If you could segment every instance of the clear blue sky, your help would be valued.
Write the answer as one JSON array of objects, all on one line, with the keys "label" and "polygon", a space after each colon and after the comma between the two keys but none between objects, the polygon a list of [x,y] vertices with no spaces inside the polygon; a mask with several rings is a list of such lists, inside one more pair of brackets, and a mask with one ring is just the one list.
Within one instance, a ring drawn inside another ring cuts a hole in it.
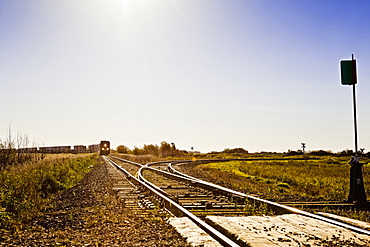
[{"label": "clear blue sky", "polygon": [[303,141],[309,150],[323,149],[335,151],[354,148],[353,133],[352,87],[340,85],[339,61],[355,55],[358,66],[357,102],[358,108],[359,146],[370,150],[370,2],[366,1],[224,0],[48,0],[0,0],[0,137],[5,138],[10,123],[13,131],[29,134],[30,139],[46,146],[60,145],[91,144],[104,140],[110,140],[114,148],[121,144],[131,147],[147,144],[158,144],[162,141],[174,142],[179,149],[194,149],[202,152],[217,151],[227,148],[242,147],[250,151],[283,151],[300,149]]}]

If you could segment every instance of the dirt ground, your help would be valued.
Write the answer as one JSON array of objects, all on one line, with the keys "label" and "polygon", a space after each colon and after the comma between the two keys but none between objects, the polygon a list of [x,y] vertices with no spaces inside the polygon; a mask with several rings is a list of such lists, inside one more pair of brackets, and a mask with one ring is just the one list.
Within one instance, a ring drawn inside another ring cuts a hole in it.
[{"label": "dirt ground", "polygon": [[124,204],[116,197],[115,193],[112,189],[112,184],[108,175],[106,166],[102,161],[93,167],[92,169],[78,185],[60,194],[48,208],[34,217],[30,222],[23,226],[24,230],[17,232],[2,232],[0,236],[0,246],[188,246],[184,239],[175,231],[173,227],[166,222],[166,218],[157,210],[145,211],[145,214],[125,208]]}]

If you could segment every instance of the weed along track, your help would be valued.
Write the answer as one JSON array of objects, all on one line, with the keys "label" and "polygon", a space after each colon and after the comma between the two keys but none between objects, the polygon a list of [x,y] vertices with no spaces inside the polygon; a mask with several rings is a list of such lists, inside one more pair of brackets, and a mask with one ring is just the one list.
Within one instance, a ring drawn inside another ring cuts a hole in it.
[{"label": "weed along track", "polygon": [[[150,196],[150,201],[158,206],[163,207],[177,217],[169,220],[174,227],[191,241],[195,242],[199,245],[213,246],[210,241],[215,245],[228,246],[351,246],[370,246],[370,231],[353,225],[317,214],[311,213],[291,207],[245,194],[191,177],[176,170],[167,162],[160,162],[142,165],[110,156],[114,159],[105,158],[112,168],[120,171],[135,190]],[[186,229],[191,229],[208,233],[207,237],[202,240],[198,239],[192,240],[190,236],[195,234],[186,235]],[[129,189],[124,189],[118,193],[130,195]]]}]

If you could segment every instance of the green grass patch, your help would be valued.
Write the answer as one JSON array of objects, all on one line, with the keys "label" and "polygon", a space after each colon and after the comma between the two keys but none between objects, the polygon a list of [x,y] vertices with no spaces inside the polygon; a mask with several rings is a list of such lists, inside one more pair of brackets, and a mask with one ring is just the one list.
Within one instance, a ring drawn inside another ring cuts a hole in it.
[{"label": "green grass patch", "polygon": [[[344,200],[348,197],[349,189],[349,166],[347,157],[321,157],[320,159],[314,160],[287,160],[231,161],[225,162],[204,164],[199,166],[199,169],[210,169],[233,174],[241,178],[241,181],[229,182],[236,189],[243,189],[249,192],[263,193],[265,197],[277,200],[281,199],[281,195],[294,196],[311,199],[334,200]],[[366,171],[369,169],[369,165],[364,165],[365,175],[364,179],[367,192],[370,193],[370,182]]]},{"label": "green grass patch", "polygon": [[96,163],[96,156],[88,155],[71,156],[71,158],[57,158],[36,163],[11,167],[4,171],[0,172],[0,228],[4,228],[19,227],[22,221],[27,220],[34,213],[40,210],[46,206],[57,192],[63,190],[68,189],[76,185],[84,176],[89,171],[89,167]]}]

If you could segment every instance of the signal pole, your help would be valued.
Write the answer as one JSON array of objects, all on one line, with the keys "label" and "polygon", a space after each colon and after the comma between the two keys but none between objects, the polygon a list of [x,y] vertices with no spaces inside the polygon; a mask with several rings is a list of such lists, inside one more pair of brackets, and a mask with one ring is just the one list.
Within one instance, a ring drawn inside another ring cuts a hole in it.
[{"label": "signal pole", "polygon": [[356,99],[356,95],[355,84],[357,84],[357,80],[356,61],[352,53],[352,60],[343,60],[340,62],[341,72],[341,81],[342,85],[352,85],[353,89],[353,96],[354,130],[355,154],[348,163],[351,165],[350,172],[350,190],[347,202],[353,202],[356,206],[363,207],[368,206],[363,180],[363,164],[360,163],[360,157],[358,151],[357,125]]},{"label": "signal pole", "polygon": [[305,153],[305,149],[306,145],[305,147],[306,143],[301,143],[302,147],[303,154]]},{"label": "signal pole", "polygon": [[[353,89],[353,106],[354,112],[353,110],[354,116],[354,129],[355,147],[355,155],[358,156],[358,146],[357,129],[357,119],[356,102],[356,93],[355,86],[357,82],[357,75],[356,78],[356,83],[355,83],[352,85]],[[356,62],[354,58],[354,54],[352,54],[352,61],[355,65],[356,66]],[[356,70],[354,72],[355,74],[357,73]],[[354,68],[356,69],[356,67]]]}]

